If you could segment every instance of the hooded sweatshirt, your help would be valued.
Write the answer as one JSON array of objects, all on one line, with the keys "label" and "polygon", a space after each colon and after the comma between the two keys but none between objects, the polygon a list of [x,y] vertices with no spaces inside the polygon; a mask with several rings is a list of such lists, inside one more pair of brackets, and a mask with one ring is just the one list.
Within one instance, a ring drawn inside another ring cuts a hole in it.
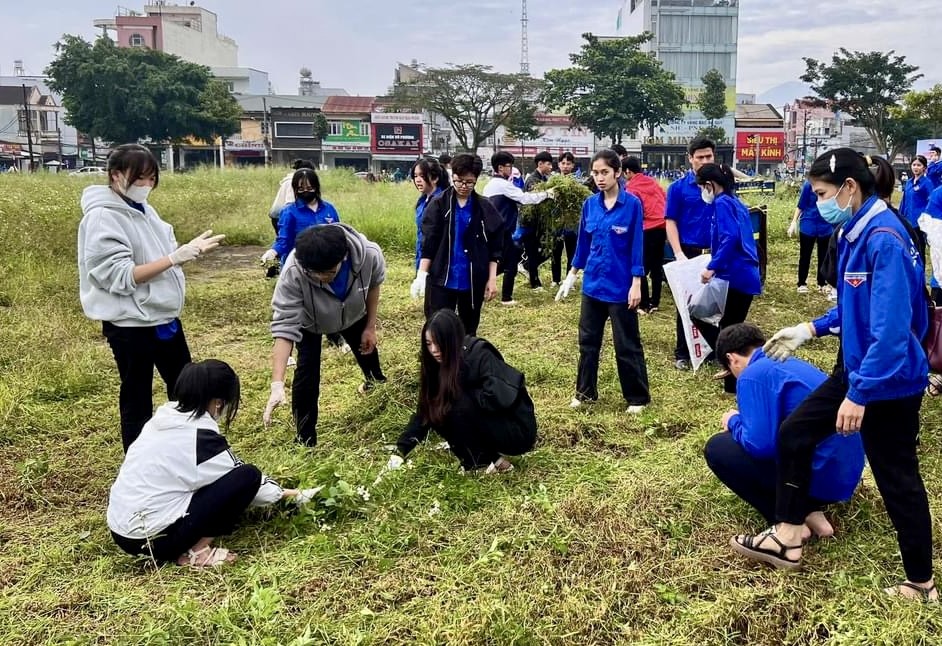
[{"label": "hooded sweatshirt", "polygon": [[322,283],[306,275],[296,260],[296,249],[290,253],[280,274],[272,300],[273,315],[271,329],[272,337],[288,339],[296,344],[302,339],[302,329],[315,334],[329,334],[342,331],[366,315],[366,305],[368,290],[379,285],[385,280],[385,260],[380,247],[346,224],[336,223],[322,226],[342,227],[346,235],[350,267],[348,288],[344,298],[339,298],[328,283]]},{"label": "hooded sweatshirt", "polygon": [[180,315],[184,303],[185,279],[181,268],[174,266],[144,283],[137,284],[132,276],[135,266],[155,261],[173,252],[178,246],[171,226],[162,220],[150,205],[144,204],[144,214],[129,205],[108,186],[97,185],[87,187],[83,192],[81,203],[83,214],[78,233],[78,259],[80,298],[85,315],[92,320],[107,321],[121,327],[147,327],[168,323]]},{"label": "hooded sweatshirt", "polygon": [[[107,513],[107,524],[116,534],[131,539],[144,539],[153,537],[184,516],[195,492],[219,479],[244,463],[233,454],[225,437],[220,433],[216,421],[207,413],[195,419],[191,413],[178,412],[176,402],[168,402],[161,406],[144,426],[140,435],[129,448],[116,480],[111,488]],[[251,504],[255,506],[269,505],[281,499],[284,491],[276,482],[263,475],[259,489]]]}]

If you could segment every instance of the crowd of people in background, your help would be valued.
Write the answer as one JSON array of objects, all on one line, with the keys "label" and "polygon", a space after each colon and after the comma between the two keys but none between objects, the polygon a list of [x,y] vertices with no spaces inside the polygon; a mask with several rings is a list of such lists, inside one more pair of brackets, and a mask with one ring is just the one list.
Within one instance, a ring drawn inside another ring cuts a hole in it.
[{"label": "crowd of people in background", "polygon": [[[732,168],[716,161],[714,142],[699,136],[687,146],[689,169],[676,176],[648,168],[618,145],[593,155],[588,173],[595,192],[585,200],[576,229],[554,231],[552,249],[543,249],[542,237],[518,227],[519,207],[555,199],[554,191],[541,188],[554,173],[579,176],[572,153],[536,155],[533,172],[524,179],[512,154],[498,151],[490,160],[492,175],[478,193],[484,162],[474,154],[419,159],[405,175],[416,185],[414,278],[407,291],[422,302],[425,324],[416,333],[421,357],[415,409],[383,471],[393,471],[434,429],[465,469],[501,473],[513,469],[510,457],[531,451],[538,439],[537,416],[524,374],[505,361],[496,343],[478,335],[484,306],[494,299],[511,308],[521,262],[531,289],[540,292],[539,264],[551,259],[555,301],[564,301],[582,280],[572,409],[585,409],[600,397],[597,384],[604,329],[610,320],[617,373],[628,415],[641,414],[652,401],[640,317],[660,311],[665,262],[703,262],[700,282],[725,294],[719,319],[691,319],[708,344],[726,392],[735,394],[737,407],[721,415],[722,431],[708,440],[704,452],[708,469],[760,514],[769,528],[757,533],[732,535],[728,544],[737,554],[784,569],[799,569],[809,538],[835,534],[823,506],[851,499],[867,459],[898,538],[906,577],[886,593],[937,602],[933,577],[930,512],[918,460],[919,413],[929,371],[923,341],[928,325],[925,271],[926,236],[919,232],[920,217],[942,218],[941,151],[914,158],[898,212],[891,202],[896,176],[888,161],[844,148],[823,153],[812,164],[786,234],[799,237],[797,291],[807,293],[809,277],[836,304],[820,317],[767,336],[748,320],[753,301],[763,290],[751,218],[738,196]],[[119,406],[125,458],[111,492],[107,520],[117,546],[129,553],[199,567],[230,563],[235,556],[212,542],[232,530],[246,508],[285,499],[303,503],[310,492],[284,489],[256,468],[234,457],[223,435],[239,409],[239,378],[227,364],[214,360],[192,363],[182,324],[185,283],[181,266],[213,251],[224,237],[208,231],[182,246],[147,200],[159,181],[159,163],[146,148],[132,144],[116,148],[108,160],[108,185],[85,189],[78,245],[81,300],[86,316],[101,323],[121,377]],[[385,382],[376,338],[380,296],[386,277],[386,258],[379,246],[345,223],[322,195],[317,171],[300,161],[283,180],[269,213],[276,241],[261,259],[280,267],[272,300],[272,380],[264,424],[286,400],[286,376],[293,350],[298,349],[290,403],[298,443],[316,446],[322,337],[332,335],[350,350],[363,375],[361,394]],[[837,334],[841,343],[831,375],[791,355],[815,337]],[[690,370],[691,358],[678,298],[674,368]],[[168,401],[154,412],[151,391],[155,366],[166,385]],[[811,277],[811,255],[817,251],[816,273]],[[665,192],[658,179],[674,179]]]}]

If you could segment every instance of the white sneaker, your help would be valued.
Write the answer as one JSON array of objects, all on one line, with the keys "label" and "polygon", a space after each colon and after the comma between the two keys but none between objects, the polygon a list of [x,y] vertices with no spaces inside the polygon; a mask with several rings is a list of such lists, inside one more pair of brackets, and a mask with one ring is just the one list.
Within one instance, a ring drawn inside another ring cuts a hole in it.
[{"label": "white sneaker", "polygon": [[517,305],[517,301],[513,300],[509,300],[511,301],[500,301],[500,304],[504,306],[508,306],[508,307]]},{"label": "white sneaker", "polygon": [[344,339],[341,344],[337,346],[341,354],[346,354],[352,352],[350,345]]},{"label": "white sneaker", "polygon": [[583,403],[578,397],[573,397],[570,403],[570,408],[575,409],[577,409],[581,407]]},{"label": "white sneaker", "polygon": [[551,288],[554,289],[558,288],[560,285],[561,284],[553,280],[550,285]]},{"label": "white sneaker", "polygon": [[837,290],[831,287],[829,293],[828,291],[827,300],[830,301],[837,301],[838,295]]},{"label": "white sneaker", "polygon": [[293,356],[289,356],[287,363],[287,366],[290,367],[295,366],[297,362],[295,358]]},{"label": "white sneaker", "polygon": [[532,288],[532,292],[535,293],[542,293],[544,290],[545,289],[541,286],[537,286],[539,287]]},{"label": "white sneaker", "polygon": [[636,415],[642,413],[646,407],[643,405],[630,405],[627,409],[627,414]]},{"label": "white sneaker", "polygon": [[800,294],[808,293],[809,291],[808,287],[805,285],[801,285],[797,287],[797,293],[802,293]]}]

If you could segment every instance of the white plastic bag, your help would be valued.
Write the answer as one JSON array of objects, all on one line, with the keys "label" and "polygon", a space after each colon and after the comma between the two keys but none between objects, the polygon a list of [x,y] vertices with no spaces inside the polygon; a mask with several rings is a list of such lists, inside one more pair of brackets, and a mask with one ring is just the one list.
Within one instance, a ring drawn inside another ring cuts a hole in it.
[{"label": "white plastic bag", "polygon": [[927,213],[923,213],[918,219],[919,228],[926,234],[928,243],[930,247],[930,256],[932,268],[932,274],[936,281],[942,284],[942,220],[934,218]]},{"label": "white plastic bag", "polygon": [[702,286],[701,275],[711,260],[711,256],[707,254],[682,261],[675,261],[664,265],[665,275],[680,316],[691,361],[692,368],[696,371],[710,353],[712,349],[692,322],[689,311],[686,305],[690,299]]},{"label": "white plastic bag", "polygon": [[709,281],[701,286],[699,290],[691,296],[688,302],[688,310],[691,317],[717,326],[724,313],[728,292],[729,284],[727,280],[714,277]]}]

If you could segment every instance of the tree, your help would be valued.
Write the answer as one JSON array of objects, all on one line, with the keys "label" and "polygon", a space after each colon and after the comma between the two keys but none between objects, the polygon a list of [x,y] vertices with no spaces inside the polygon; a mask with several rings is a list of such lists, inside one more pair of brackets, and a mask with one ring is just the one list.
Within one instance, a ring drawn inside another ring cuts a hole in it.
[{"label": "tree", "polygon": [[937,84],[928,90],[924,91],[912,91],[903,96],[901,104],[898,108],[899,113],[894,116],[907,116],[924,122],[928,131],[927,137],[942,137],[942,84]]},{"label": "tree", "polygon": [[79,37],[67,35],[56,45],[57,56],[45,71],[51,78],[50,87],[61,94],[68,113],[68,123],[89,135],[113,142],[124,142],[148,139],[155,141],[175,141],[191,136],[212,142],[216,136],[227,136],[238,130],[241,109],[220,83],[213,81],[208,68],[183,61],[177,57],[146,48],[118,48],[111,39],[101,37],[92,44]]},{"label": "tree", "polygon": [[638,36],[615,39],[601,39],[591,34],[582,34],[585,41],[580,52],[569,55],[573,67],[546,72],[543,100],[551,108],[563,108],[575,122],[597,133],[610,136],[614,142],[620,142],[625,134],[633,135],[642,125],[651,131],[658,126],[680,117],[684,102],[684,93],[673,74],[663,69],[662,64],[651,55],[642,51],[640,47],[654,36],[650,32]]},{"label": "tree", "polygon": [[866,131],[871,140],[881,154],[888,155],[891,150],[891,111],[902,97],[922,75],[916,73],[918,67],[907,64],[904,56],[894,56],[895,52],[851,52],[842,47],[833,56],[830,65],[805,57],[806,71],[801,80],[810,84],[817,97],[811,98],[814,103],[843,111],[857,121]]},{"label": "tree", "polygon": [[721,73],[715,69],[711,69],[701,79],[704,87],[698,99],[698,107],[705,119],[710,120],[710,125],[702,129],[699,134],[718,142],[724,141],[726,137],[725,129],[715,124],[716,119],[722,119],[727,115],[726,96],[726,83]]},{"label": "tree", "polygon": [[423,69],[419,79],[414,82],[401,84],[394,89],[393,96],[398,107],[420,111],[424,110],[442,115],[454,131],[460,147],[469,152],[476,153],[477,149],[502,126],[522,134],[535,128],[535,112],[531,99],[538,87],[539,82],[526,75],[494,73],[491,67],[482,65],[461,65],[452,67]]}]

